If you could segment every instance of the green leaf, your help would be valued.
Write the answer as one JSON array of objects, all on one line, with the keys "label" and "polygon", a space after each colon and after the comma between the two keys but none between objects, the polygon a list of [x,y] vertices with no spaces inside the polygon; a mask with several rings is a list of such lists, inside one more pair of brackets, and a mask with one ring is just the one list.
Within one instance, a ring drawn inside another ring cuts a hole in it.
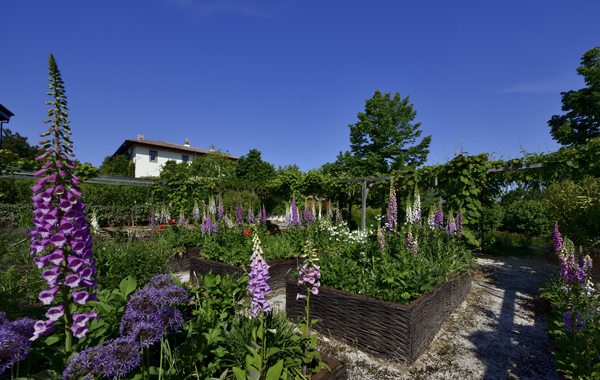
[{"label": "green leaf", "polygon": [[132,276],[127,277],[121,281],[120,286],[120,290],[122,294],[125,298],[136,289],[137,285],[136,279]]},{"label": "green leaf", "polygon": [[237,380],[246,380],[246,375],[244,371],[240,368],[237,367],[233,367],[233,371],[235,376]]},{"label": "green leaf", "polygon": [[50,369],[46,369],[46,370],[41,371],[34,375],[37,378],[44,380],[57,380],[58,378],[56,371]]},{"label": "green leaf", "polygon": [[260,378],[260,372],[255,369],[250,369],[246,375],[247,380],[259,380]]},{"label": "green leaf", "polygon": [[268,369],[266,377],[266,380],[277,380],[280,378],[283,368],[283,359],[280,359],[274,366]]}]

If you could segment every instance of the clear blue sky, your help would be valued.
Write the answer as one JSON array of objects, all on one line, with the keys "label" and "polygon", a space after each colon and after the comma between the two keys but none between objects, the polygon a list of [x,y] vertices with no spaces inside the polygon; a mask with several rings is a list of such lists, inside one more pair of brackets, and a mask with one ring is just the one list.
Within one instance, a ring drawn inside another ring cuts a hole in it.
[{"label": "clear blue sky", "polygon": [[97,166],[125,140],[143,134],[145,138],[182,144],[187,136],[192,146],[207,149],[211,144],[238,157],[253,149],[262,151],[263,159],[275,165],[297,164],[303,172],[335,160],[338,153],[349,149],[349,127],[376,90],[410,96],[424,135],[433,135],[429,164],[443,163],[463,146],[468,154],[493,153],[495,158],[521,157],[519,141],[527,151],[555,151],[559,147],[551,138],[547,124],[552,115],[561,113],[560,92],[584,88],[584,81],[575,71],[584,52],[600,44],[600,1],[511,0],[507,1],[378,1],[196,0],[4,1],[1,7],[0,103],[16,114],[6,126],[37,144],[38,134],[46,130],[47,58],[53,52],[66,85],[76,158]]}]

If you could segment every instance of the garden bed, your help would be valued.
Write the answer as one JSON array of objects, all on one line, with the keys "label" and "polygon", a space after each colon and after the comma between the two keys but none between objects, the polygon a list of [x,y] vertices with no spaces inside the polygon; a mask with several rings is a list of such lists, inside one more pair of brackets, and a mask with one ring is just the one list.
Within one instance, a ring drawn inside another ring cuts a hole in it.
[{"label": "garden bed", "polygon": [[[211,272],[215,275],[219,275],[223,276],[228,275],[233,276],[235,280],[249,271],[249,269],[201,258],[199,254],[200,248],[189,249],[189,251],[179,258],[174,259],[179,262],[176,265],[183,271],[189,270],[191,280],[196,282],[196,276],[203,276]],[[286,279],[292,277],[297,270],[298,266],[304,262],[304,259],[294,258],[289,259],[283,259],[266,262],[270,266],[269,271],[271,278],[268,283],[272,290],[276,290],[285,287]],[[186,259],[188,267],[186,270]]]},{"label": "garden bed", "polygon": [[311,380],[347,380],[347,375],[346,364],[337,360],[333,358],[328,357],[324,355],[321,355],[322,361],[329,366],[331,372],[326,369],[323,369],[319,372],[311,376]]},{"label": "garden bed", "polygon": [[[314,328],[322,334],[347,342],[368,353],[397,363],[413,364],[426,349],[446,318],[459,306],[471,289],[471,276],[467,273],[454,273],[450,281],[443,283],[434,291],[417,299],[407,306],[379,300],[325,287],[319,288],[319,295],[310,298],[310,319],[320,319]],[[288,279],[286,285],[286,314],[292,320],[298,320],[305,317],[304,302],[295,301],[297,293],[306,294],[306,285],[298,286],[296,279]]]}]

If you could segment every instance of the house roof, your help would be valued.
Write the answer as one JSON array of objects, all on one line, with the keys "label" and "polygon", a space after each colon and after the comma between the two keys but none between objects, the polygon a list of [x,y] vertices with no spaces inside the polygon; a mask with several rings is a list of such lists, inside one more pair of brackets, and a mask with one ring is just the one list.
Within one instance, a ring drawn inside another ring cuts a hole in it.
[{"label": "house roof", "polygon": [[[118,155],[127,153],[130,147],[134,146],[134,145],[160,149],[164,150],[168,150],[191,154],[200,155],[205,155],[212,152],[209,150],[191,147],[172,143],[168,142],[151,140],[133,139],[127,139],[117,150],[113,155],[113,157]],[[239,157],[235,157],[228,153],[224,153],[228,158],[235,161],[239,159]]]},{"label": "house roof", "polygon": [[6,108],[1,104],[0,105],[0,121],[7,121],[14,115],[11,111]]}]

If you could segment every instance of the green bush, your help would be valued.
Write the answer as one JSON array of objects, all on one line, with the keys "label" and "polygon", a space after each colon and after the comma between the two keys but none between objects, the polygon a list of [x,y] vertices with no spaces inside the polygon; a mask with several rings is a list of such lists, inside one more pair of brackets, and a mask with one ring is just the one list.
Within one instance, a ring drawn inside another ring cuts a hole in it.
[{"label": "green bush", "polygon": [[532,199],[526,200],[520,199],[509,205],[506,209],[505,216],[503,222],[503,229],[512,232],[521,233],[533,236],[545,235],[550,233],[554,224],[550,217],[548,206],[544,201]]},{"label": "green bush", "polygon": [[97,206],[93,205],[87,207],[86,210],[88,214],[88,223],[91,219],[91,215],[95,210],[97,221],[100,226],[118,227],[136,225],[145,225],[149,223],[150,219],[150,205],[141,205],[129,207],[115,206]]},{"label": "green bush", "polygon": [[94,242],[93,250],[96,261],[98,285],[100,289],[113,289],[117,287],[122,279],[128,276],[132,276],[141,284],[147,283],[153,276],[165,273],[166,268],[171,256],[171,250],[165,243],[158,239],[147,240],[135,239],[124,239],[120,241],[114,241],[102,240]]},{"label": "green bush", "polygon": [[504,220],[506,214],[506,210],[500,203],[495,203],[485,207],[483,211],[484,223],[484,231],[497,231],[502,229]]},{"label": "green bush", "polygon": [[548,209],[553,225],[555,220],[558,223],[560,231],[571,238],[576,245],[592,246],[600,243],[600,179],[587,176],[583,180],[575,182],[570,180],[566,180],[560,183],[555,183],[546,188],[543,194],[545,199],[549,205]]},{"label": "green bush", "polygon": [[5,227],[11,225],[14,227],[26,227],[31,225],[31,219],[34,217],[30,210],[32,209],[32,204],[19,203],[21,204],[0,204],[0,227]]}]

